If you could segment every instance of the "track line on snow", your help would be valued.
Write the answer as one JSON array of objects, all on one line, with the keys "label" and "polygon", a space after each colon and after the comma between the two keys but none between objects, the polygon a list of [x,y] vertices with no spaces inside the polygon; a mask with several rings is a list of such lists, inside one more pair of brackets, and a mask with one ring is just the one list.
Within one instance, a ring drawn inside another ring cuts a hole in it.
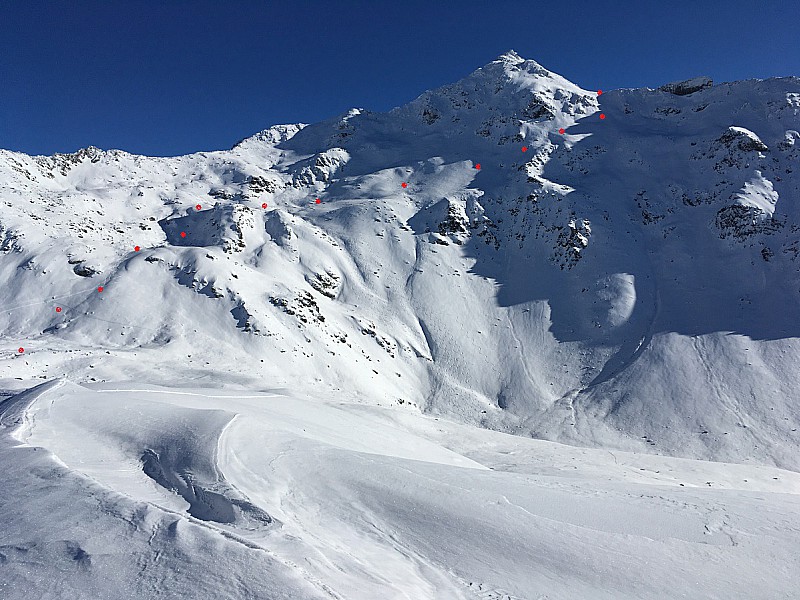
[{"label": "track line on snow", "polygon": [[535,381],[530,372],[525,357],[525,352],[523,344],[521,340],[516,333],[513,318],[511,311],[508,311],[507,318],[510,326],[509,330],[519,349],[519,359],[525,373],[526,377],[530,383],[531,387],[535,389]]},{"label": "track line on snow", "polygon": [[54,297],[44,301],[30,303],[16,306],[1,310],[0,314],[11,312],[18,309],[47,304],[51,303],[53,301],[74,296],[91,293],[91,291],[98,289],[94,287],[90,290],[77,292]]},{"label": "track line on snow", "polygon": [[230,399],[233,398],[262,398],[267,397],[271,398],[278,397],[285,397],[281,394],[269,394],[247,395],[211,395],[192,392],[188,392],[165,390],[128,389],[103,389],[101,390],[90,390],[96,393],[109,393],[114,392],[118,393],[125,392],[150,393],[196,396],[208,398]]}]

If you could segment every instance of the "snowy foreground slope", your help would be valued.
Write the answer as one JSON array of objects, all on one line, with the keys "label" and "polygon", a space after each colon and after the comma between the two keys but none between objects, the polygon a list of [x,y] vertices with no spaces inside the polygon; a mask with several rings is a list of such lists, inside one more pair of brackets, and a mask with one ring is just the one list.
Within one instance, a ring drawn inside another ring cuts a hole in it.
[{"label": "snowy foreground slope", "polygon": [[0,149],[0,400],[0,468],[0,597],[410,598],[796,598],[800,453],[800,78],[712,84],[701,78],[655,90],[588,91],[511,52],[463,79],[381,115],[357,109],[322,124],[273,126],[225,151],[159,159],[94,149],[40,158]]},{"label": "snowy foreground slope", "polygon": [[343,598],[351,599],[714,598],[795,598],[800,561],[800,474],[767,467],[706,462],[600,450],[586,450],[489,431],[388,408],[302,398],[282,393],[257,394],[105,384],[82,387],[59,379],[4,402],[0,446],[5,484],[0,492],[0,590],[3,598]]}]

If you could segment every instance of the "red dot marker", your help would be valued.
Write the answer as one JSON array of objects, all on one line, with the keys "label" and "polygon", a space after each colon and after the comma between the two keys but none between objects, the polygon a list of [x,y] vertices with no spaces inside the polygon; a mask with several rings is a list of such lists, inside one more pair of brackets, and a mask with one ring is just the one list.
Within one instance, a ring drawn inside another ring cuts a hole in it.
[{"label": "red dot marker", "polygon": [[134,251],[138,252],[140,251],[140,247],[138,245],[134,247]]},{"label": "red dot marker", "polygon": [[263,208],[261,209],[266,209],[267,207],[267,203],[262,203],[261,207]]},{"label": "red dot marker", "polygon": [[23,347],[19,347],[21,348],[18,348],[18,353],[21,354],[25,352],[23,351],[25,351]]},{"label": "red dot marker", "polygon": [[315,201],[316,204],[320,204],[321,202],[321,201],[318,197]]},{"label": "red dot marker", "polygon": [[97,291],[100,293],[102,293],[104,290],[103,286],[98,286]]},{"label": "red dot marker", "polygon": [[197,211],[201,210],[201,205],[199,204],[198,203],[195,207]]},{"label": "red dot marker", "polygon": [[564,128],[560,128],[559,130],[559,134],[563,134],[565,133],[565,129]]},{"label": "red dot marker", "polygon": [[55,311],[58,313],[62,312],[62,308],[60,307],[56,307]]},{"label": "red dot marker", "polygon": [[405,182],[404,181],[401,185],[401,187],[406,188],[407,188],[408,184]]},{"label": "red dot marker", "polygon": [[602,120],[606,118],[605,114],[602,114],[602,112],[599,116],[600,119]]},{"label": "red dot marker", "polygon": [[186,236],[186,232],[181,232],[180,235],[183,238],[187,237]]},{"label": "red dot marker", "polygon": [[599,96],[603,94],[603,91],[602,90],[598,90],[597,93],[598,97]]},{"label": "red dot marker", "polygon": [[476,171],[481,169],[481,165],[482,164],[478,163],[475,166]]},{"label": "red dot marker", "polygon": [[521,148],[522,152],[527,152],[528,149],[527,146],[524,146]]}]

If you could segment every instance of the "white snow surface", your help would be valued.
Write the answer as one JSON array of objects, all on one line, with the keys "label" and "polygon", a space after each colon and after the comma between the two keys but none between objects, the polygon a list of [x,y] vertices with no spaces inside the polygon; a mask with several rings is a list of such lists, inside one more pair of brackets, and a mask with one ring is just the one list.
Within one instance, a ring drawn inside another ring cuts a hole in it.
[{"label": "white snow surface", "polygon": [[800,136],[800,79],[792,77],[718,84],[684,96],[652,89],[588,91],[511,51],[466,77],[384,114],[355,109],[323,123],[273,126],[223,151],[160,159],[92,148],[46,158],[0,150],[0,399],[0,467],[0,596],[11,598],[484,598],[794,598],[797,592],[800,387]]},{"label": "white snow surface", "polygon": [[61,379],[13,397],[3,404],[1,454],[7,467],[2,495],[1,592],[8,598],[37,597],[122,598],[189,597],[218,598],[486,599],[529,598],[790,598],[795,591],[800,563],[797,518],[800,501],[800,474],[770,467],[744,466],[572,447],[505,434],[396,409],[274,393],[215,392],[127,384],[80,386]]}]

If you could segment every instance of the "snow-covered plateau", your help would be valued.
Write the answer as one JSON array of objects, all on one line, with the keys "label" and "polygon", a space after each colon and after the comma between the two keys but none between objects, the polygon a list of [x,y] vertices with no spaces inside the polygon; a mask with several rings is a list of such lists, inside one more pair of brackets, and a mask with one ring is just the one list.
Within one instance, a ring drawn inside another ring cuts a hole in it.
[{"label": "snow-covered plateau", "polygon": [[653,89],[586,90],[511,51],[464,78],[383,114],[357,109],[323,123],[274,126],[222,151],[159,159],[93,148],[48,157],[0,152],[0,599],[334,599],[339,600],[794,599],[800,595],[800,78],[793,77],[715,84],[703,76]]}]

